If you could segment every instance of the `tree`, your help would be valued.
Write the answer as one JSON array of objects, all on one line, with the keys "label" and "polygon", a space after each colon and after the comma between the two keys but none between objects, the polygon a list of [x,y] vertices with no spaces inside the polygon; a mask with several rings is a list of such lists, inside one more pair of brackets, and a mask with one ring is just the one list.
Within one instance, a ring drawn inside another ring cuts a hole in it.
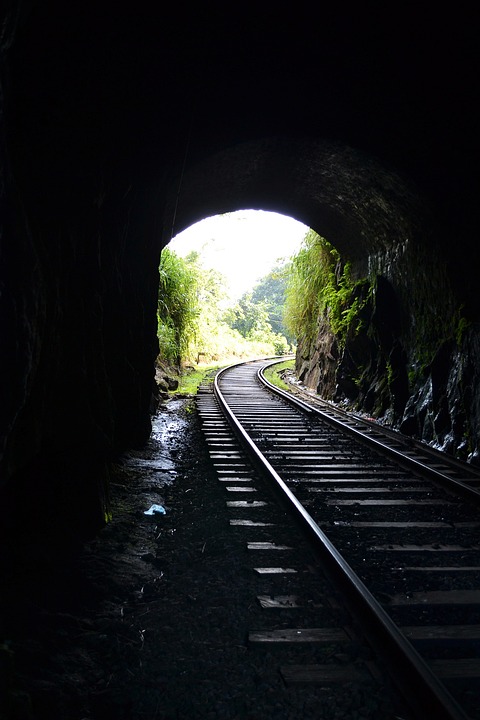
[{"label": "tree", "polygon": [[159,273],[160,277],[158,304],[158,333],[160,348],[160,356],[163,360],[180,368],[186,363],[229,361],[234,358],[269,356],[288,352],[289,346],[285,337],[273,331],[269,319],[267,301],[253,302],[250,294],[245,295],[233,308],[225,308],[227,282],[219,271],[202,267],[199,253],[194,252],[182,259],[167,248],[162,251]]},{"label": "tree", "polygon": [[256,303],[263,303],[268,315],[268,320],[274,333],[282,335],[286,337],[289,343],[293,343],[295,339],[285,324],[284,319],[284,310],[286,299],[287,285],[291,261],[278,263],[267,275],[260,279],[252,291],[252,301]]},{"label": "tree", "polygon": [[263,333],[271,332],[271,327],[268,318],[268,313],[264,302],[254,302],[252,299],[252,292],[244,294],[229,314],[232,324],[232,328],[237,330],[243,337],[247,338],[253,335],[259,336]]},{"label": "tree", "polygon": [[235,306],[229,310],[226,316],[227,320],[232,328],[248,341],[253,342],[267,344],[271,346],[273,350],[273,354],[284,354],[288,352],[289,348],[289,344],[286,338],[279,333],[275,333],[270,323],[268,308],[265,301],[254,302],[252,299],[252,293],[245,293]]},{"label": "tree", "polygon": [[179,367],[188,350],[189,345],[196,334],[199,314],[198,305],[198,275],[195,258],[185,260],[179,257],[173,252],[166,248],[162,250],[159,269],[158,318],[158,333],[161,357]]}]

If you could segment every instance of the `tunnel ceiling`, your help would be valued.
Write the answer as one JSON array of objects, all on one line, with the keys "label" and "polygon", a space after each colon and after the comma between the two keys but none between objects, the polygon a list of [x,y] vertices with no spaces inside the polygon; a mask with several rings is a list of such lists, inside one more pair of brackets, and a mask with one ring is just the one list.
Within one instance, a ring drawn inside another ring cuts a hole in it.
[{"label": "tunnel ceiling", "polygon": [[291,216],[312,228],[333,243],[346,258],[364,258],[417,236],[417,228],[427,228],[428,210],[402,179],[373,160],[343,146],[309,139],[269,138],[240,144],[213,155],[185,172],[172,184],[166,214],[173,219],[166,223],[165,243],[188,226],[210,215],[247,208],[268,210]]},{"label": "tunnel ceiling", "polygon": [[[11,135],[16,145],[16,159],[29,183],[51,182],[58,193],[58,202],[69,204],[76,193],[110,180],[108,174],[128,188],[132,181],[157,185],[160,197],[168,191],[164,219],[163,242],[188,223],[218,211],[248,204],[293,214],[305,223],[344,237],[347,247],[365,231],[365,220],[355,206],[371,192],[377,218],[372,235],[374,243],[396,228],[396,210],[388,219],[379,206],[392,208],[405,192],[389,172],[403,176],[446,214],[439,226],[463,224],[465,238],[477,221],[459,210],[478,185],[471,168],[477,142],[476,109],[478,55],[474,24],[459,13],[415,7],[411,11],[367,4],[324,6],[314,14],[311,3],[297,3],[289,10],[260,4],[207,3],[186,7],[142,2],[131,5],[87,2],[73,5],[49,0],[20,4],[15,43],[10,50],[10,75],[16,89],[11,108]],[[291,149],[272,151],[266,164],[264,139],[291,140]],[[264,184],[250,182],[253,171],[263,163]],[[361,158],[371,158],[371,165],[361,171]],[[172,195],[179,194],[177,212],[172,209]],[[241,178],[234,182],[233,171],[240,165]],[[330,145],[336,157],[326,157]],[[320,190],[312,185],[322,179]]]}]

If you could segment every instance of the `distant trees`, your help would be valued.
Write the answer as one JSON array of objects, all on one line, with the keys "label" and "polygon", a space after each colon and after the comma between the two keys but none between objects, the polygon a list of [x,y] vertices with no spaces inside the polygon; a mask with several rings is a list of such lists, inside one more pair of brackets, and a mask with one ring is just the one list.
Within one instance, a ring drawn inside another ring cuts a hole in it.
[{"label": "distant trees", "polygon": [[245,293],[235,305],[230,309],[227,322],[245,338],[253,340],[261,339],[270,341],[275,349],[275,354],[286,354],[290,348],[290,338],[285,337],[287,333],[283,320],[283,311],[288,271],[288,264],[282,264],[277,266],[261,279],[250,292]]},{"label": "distant trees", "polygon": [[282,326],[279,320],[282,314],[281,306],[283,289],[279,290],[279,281],[284,285],[283,269],[277,268],[259,283],[252,292],[245,294],[233,307],[228,305],[226,280],[218,271],[203,268],[199,253],[191,253],[183,259],[166,248],[162,251],[159,272],[160,277],[158,305],[158,334],[161,360],[178,367],[185,363],[230,361],[230,359],[284,354],[290,350],[289,343],[281,332]]},{"label": "distant trees", "polygon": [[286,354],[293,349],[296,339],[308,344],[314,341],[321,322],[328,326],[342,348],[350,334],[355,335],[362,326],[363,310],[375,289],[375,281],[369,278],[353,281],[349,263],[342,260],[338,251],[326,240],[311,229],[307,234],[299,251],[290,261],[279,263],[248,292],[232,305],[228,304],[227,281],[218,271],[204,268],[199,253],[194,252],[182,259],[167,248],[162,251],[160,266],[160,279],[158,303],[158,332],[161,359],[178,367],[187,362],[228,362],[238,358]]},{"label": "distant trees", "polygon": [[240,333],[244,338],[264,335],[272,332],[265,303],[262,301],[255,303],[252,298],[252,292],[247,292],[240,299],[226,314],[226,320],[229,325]]},{"label": "distant trees", "polygon": [[284,261],[278,263],[267,275],[260,279],[252,290],[252,301],[255,303],[263,303],[268,315],[268,320],[274,333],[284,335],[290,344],[294,343],[295,338],[289,330],[285,323],[284,316],[287,288],[289,280],[291,268],[291,261]]}]

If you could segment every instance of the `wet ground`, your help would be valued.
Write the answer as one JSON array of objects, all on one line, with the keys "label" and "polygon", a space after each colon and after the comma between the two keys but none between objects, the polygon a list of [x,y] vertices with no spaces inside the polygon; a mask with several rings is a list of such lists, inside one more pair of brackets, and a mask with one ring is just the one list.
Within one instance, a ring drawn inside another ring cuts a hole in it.
[{"label": "wet ground", "polygon": [[151,438],[145,449],[126,454],[115,466],[111,485],[113,520],[68,563],[32,564],[32,572],[10,591],[16,605],[11,608],[11,631],[8,644],[0,647],[0,660],[9,684],[0,690],[9,701],[0,710],[0,720],[192,720],[205,718],[217,720],[301,720],[309,718],[390,720],[393,716],[388,697],[370,687],[350,688],[344,693],[324,687],[307,693],[286,688],[269,653],[249,654],[246,640],[249,628],[248,610],[254,596],[243,558],[245,551],[226,521],[224,496],[212,471],[192,399],[178,399],[163,406],[154,420]]},{"label": "wet ground", "polygon": [[[0,661],[8,666],[9,686],[5,690],[10,699],[8,710],[1,706],[0,718],[24,720],[67,720],[179,717],[164,710],[177,679],[178,656],[172,657],[172,648],[189,628],[174,622],[175,607],[190,594],[194,603],[195,587],[185,579],[184,598],[170,597],[171,584],[209,540],[201,531],[198,540],[191,536],[191,529],[198,521],[199,494],[207,479],[203,465],[207,459],[193,410],[193,400],[170,400],[153,419],[151,439],[144,449],[127,453],[115,464],[111,481],[112,521],[67,564],[52,562],[31,567],[28,576],[17,579],[17,585],[9,588],[11,599],[11,634],[0,655]],[[161,511],[150,514],[152,506]]]}]

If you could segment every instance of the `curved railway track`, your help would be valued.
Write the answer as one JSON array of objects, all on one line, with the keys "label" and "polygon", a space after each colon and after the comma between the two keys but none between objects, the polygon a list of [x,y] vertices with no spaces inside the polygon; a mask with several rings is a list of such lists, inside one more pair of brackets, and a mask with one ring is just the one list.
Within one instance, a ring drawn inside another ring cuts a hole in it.
[{"label": "curved railway track", "polygon": [[[232,497],[230,508],[252,510],[266,503],[251,501],[253,472],[248,468],[247,457],[285,512],[293,518],[306,536],[321,567],[337,589],[356,624],[405,699],[413,717],[457,720],[480,719],[480,512],[480,474],[473,468],[373,424],[340,412],[327,403],[306,403],[267,384],[262,372],[268,361],[255,361],[228,367],[216,375],[213,394],[199,394],[198,404],[212,458]],[[261,541],[251,546],[266,553],[281,549],[277,544]],[[281,629],[264,641],[287,640],[289,630]],[[230,522],[253,527],[264,523],[236,518]],[[307,671],[314,681],[316,668],[310,664]],[[286,669],[287,680],[299,670]]]}]

